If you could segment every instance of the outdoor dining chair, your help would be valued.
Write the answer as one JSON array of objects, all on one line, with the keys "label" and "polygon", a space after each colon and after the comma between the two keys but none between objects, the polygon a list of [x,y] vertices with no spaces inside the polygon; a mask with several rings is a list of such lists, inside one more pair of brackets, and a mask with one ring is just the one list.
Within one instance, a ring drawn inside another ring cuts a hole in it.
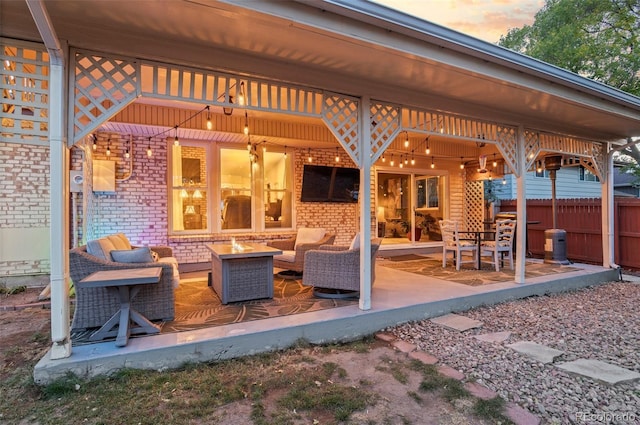
[{"label": "outdoor dining chair", "polygon": [[513,271],[513,243],[515,234],[516,220],[510,219],[496,220],[495,238],[494,240],[484,241],[481,245],[479,254],[481,257],[490,255],[492,256],[496,271],[500,271],[500,264],[504,256],[508,256],[510,267]]},{"label": "outdoor dining chair", "polygon": [[[453,252],[453,261],[456,267],[456,271],[460,271],[460,267],[463,262],[476,264],[478,257],[478,247],[475,242],[460,240],[458,232],[458,222],[451,220],[440,220],[439,223],[441,231],[443,243],[443,268],[446,268],[447,258],[447,252]],[[471,253],[472,257],[471,260],[463,260],[463,253]]]}]

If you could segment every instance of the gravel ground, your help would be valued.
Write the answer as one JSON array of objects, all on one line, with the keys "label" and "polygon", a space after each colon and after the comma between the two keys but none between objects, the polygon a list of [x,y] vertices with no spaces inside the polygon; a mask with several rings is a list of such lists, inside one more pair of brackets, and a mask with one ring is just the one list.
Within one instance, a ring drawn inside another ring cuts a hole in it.
[{"label": "gravel ground", "polygon": [[[545,345],[565,352],[554,364],[581,358],[601,360],[640,373],[640,313],[640,283],[613,282],[579,291],[531,298],[467,311],[460,314],[483,322],[483,327],[461,333],[448,330],[429,321],[414,322],[387,329],[398,337],[439,358],[441,362],[461,371],[467,378],[484,384],[508,401],[514,402],[540,417],[543,424],[640,424],[640,382],[618,384],[613,386],[562,371],[551,364],[542,364],[512,350],[505,345],[524,340]],[[501,343],[482,342],[471,336],[500,331],[511,331],[509,339]]]}]

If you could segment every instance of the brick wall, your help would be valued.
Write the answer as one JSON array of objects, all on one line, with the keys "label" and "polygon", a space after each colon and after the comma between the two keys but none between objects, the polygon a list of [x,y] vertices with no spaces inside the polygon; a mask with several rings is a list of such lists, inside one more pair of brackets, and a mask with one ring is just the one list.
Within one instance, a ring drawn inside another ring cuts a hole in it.
[{"label": "brick wall", "polygon": [[[49,147],[40,146],[0,143],[0,236],[3,249],[0,253],[0,276],[16,276],[48,273],[50,268],[48,249],[46,254],[40,254],[30,250],[28,246],[21,246],[20,234],[27,236],[42,235],[47,239],[38,241],[44,245],[48,245],[48,237],[50,225],[49,214],[50,191],[49,186]],[[27,259],[16,259],[16,253],[26,249]]]}]

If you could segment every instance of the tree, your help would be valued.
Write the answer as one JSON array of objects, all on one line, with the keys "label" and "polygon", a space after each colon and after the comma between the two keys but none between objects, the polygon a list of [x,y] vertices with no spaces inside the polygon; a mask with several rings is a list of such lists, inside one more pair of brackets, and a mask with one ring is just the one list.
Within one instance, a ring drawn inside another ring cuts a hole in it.
[{"label": "tree", "polygon": [[[533,24],[509,30],[506,36],[501,37],[499,45],[552,64],[640,97],[640,2],[636,0],[546,0],[545,6],[537,13]],[[637,145],[631,145],[620,153],[634,159],[636,164],[640,164],[640,150]]]}]

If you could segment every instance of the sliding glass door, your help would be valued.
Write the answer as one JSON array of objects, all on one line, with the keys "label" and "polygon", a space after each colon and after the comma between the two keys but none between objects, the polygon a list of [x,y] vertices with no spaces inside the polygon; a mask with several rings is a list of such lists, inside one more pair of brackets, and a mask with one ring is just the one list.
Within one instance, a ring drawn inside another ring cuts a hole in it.
[{"label": "sliding glass door", "polygon": [[383,237],[385,244],[406,244],[424,242],[441,241],[438,220],[443,219],[444,199],[444,177],[436,175],[423,175],[412,173],[401,173],[393,171],[379,171],[377,175],[376,213],[378,236]]}]

